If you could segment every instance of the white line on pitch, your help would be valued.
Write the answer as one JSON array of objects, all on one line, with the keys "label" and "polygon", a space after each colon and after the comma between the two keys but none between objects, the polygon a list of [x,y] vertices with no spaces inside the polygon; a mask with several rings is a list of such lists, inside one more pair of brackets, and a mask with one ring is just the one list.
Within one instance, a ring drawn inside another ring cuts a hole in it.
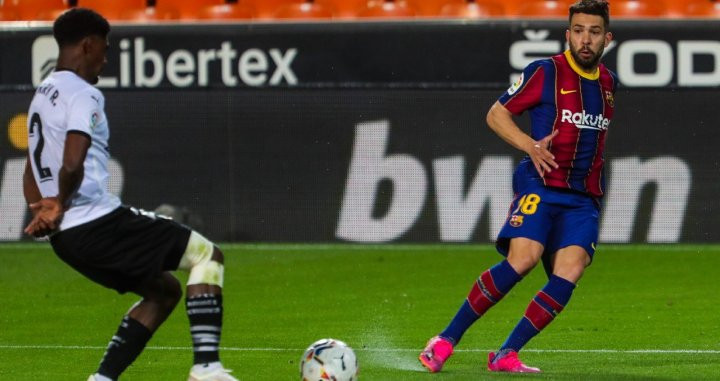
[{"label": "white line on pitch", "polygon": [[[613,349],[524,349],[523,352],[544,353],[598,353],[621,354],[720,354],[720,350],[677,349],[629,349],[625,350]],[[0,349],[48,349],[71,350],[100,350],[107,348],[104,346],[87,346],[65,345],[0,345]],[[221,347],[220,349],[226,351],[269,352],[302,352],[305,348],[281,348]],[[420,349],[414,348],[353,348],[361,352],[416,352]],[[192,347],[169,346],[152,346],[145,348],[149,350],[188,351],[192,350]],[[490,349],[457,349],[456,352],[490,352]]]}]

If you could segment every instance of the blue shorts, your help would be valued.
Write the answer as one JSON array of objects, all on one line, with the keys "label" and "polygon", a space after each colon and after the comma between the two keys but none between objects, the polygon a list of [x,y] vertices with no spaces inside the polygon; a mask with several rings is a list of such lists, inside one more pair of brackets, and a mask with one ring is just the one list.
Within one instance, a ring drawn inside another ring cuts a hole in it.
[{"label": "blue shorts", "polygon": [[599,234],[599,204],[593,197],[574,191],[525,183],[523,189],[517,189],[506,221],[498,236],[496,243],[496,248],[502,255],[507,256],[509,249],[510,238],[523,237],[542,243],[545,249],[542,258],[545,270],[548,275],[552,274],[551,261],[555,252],[567,246],[575,245],[583,247],[592,259]]}]

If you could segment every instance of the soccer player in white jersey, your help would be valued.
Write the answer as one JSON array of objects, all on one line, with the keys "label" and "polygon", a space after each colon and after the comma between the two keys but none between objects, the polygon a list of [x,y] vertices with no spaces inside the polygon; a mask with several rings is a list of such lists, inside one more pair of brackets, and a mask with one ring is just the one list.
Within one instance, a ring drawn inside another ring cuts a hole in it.
[{"label": "soccer player in white jersey", "polygon": [[218,350],[222,323],[223,254],[213,243],[189,228],[162,217],[123,205],[119,199],[107,191],[107,173],[109,128],[104,111],[104,96],[94,86],[105,64],[110,26],[102,16],[89,9],[74,8],[59,16],[52,28],[60,50],[56,69],[38,87],[29,109],[29,142],[28,157],[23,180],[25,197],[34,216],[24,232],[37,237],[49,235],[52,247],[60,259],[91,280],[121,293],[131,292],[143,297],[126,314],[111,341],[97,371],[89,377],[89,381],[117,380],[121,374],[140,354],[152,335],[170,314],[182,297],[182,287],[170,271],[180,269],[189,271],[186,300],[194,353],[194,364],[190,370],[189,381],[237,381],[220,363]]}]

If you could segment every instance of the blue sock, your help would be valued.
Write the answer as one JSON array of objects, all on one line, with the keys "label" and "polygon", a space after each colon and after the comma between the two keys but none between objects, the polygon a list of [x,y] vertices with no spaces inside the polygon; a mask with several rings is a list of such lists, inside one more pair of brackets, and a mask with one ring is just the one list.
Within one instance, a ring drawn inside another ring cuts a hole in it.
[{"label": "blue sock", "polygon": [[500,349],[501,353],[510,350],[517,352],[531,339],[536,335],[553,320],[556,315],[560,313],[567,304],[575,287],[573,283],[553,274],[542,290],[537,293],[527,308],[523,317],[516,326]]},{"label": "blue sock", "polygon": [[506,259],[482,273],[473,286],[468,296],[453,319],[444,331],[440,333],[440,336],[447,339],[454,345],[458,343],[467,329],[476,321],[491,307],[499,301],[515,284],[519,282],[522,278],[509,264]]}]

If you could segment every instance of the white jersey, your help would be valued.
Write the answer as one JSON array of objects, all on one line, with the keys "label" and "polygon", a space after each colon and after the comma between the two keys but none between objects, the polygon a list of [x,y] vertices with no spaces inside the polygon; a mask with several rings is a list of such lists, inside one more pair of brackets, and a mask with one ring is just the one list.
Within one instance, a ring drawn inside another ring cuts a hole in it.
[{"label": "white jersey", "polygon": [[78,190],[71,196],[69,209],[65,213],[59,228],[64,230],[91,221],[107,214],[121,205],[120,199],[108,192],[108,161],[110,156],[108,150],[109,128],[104,111],[104,97],[100,91],[71,71],[52,72],[38,87],[29,108],[28,121],[29,157],[36,182],[43,197],[52,197],[58,194],[59,171],[62,166],[65,141],[67,133],[79,133],[87,135],[92,141],[84,162],[84,176]]}]

